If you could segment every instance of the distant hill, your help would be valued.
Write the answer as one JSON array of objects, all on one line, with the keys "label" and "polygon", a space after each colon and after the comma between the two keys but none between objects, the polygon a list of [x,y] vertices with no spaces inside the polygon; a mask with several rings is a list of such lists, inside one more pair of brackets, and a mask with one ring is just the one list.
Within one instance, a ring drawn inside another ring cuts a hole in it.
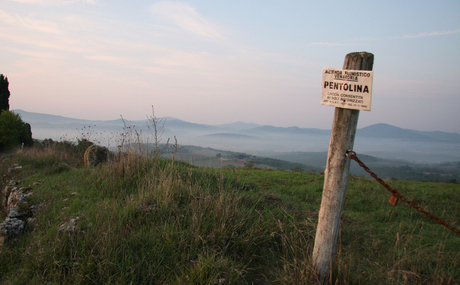
[{"label": "distant hill", "polygon": [[445,141],[450,142],[456,142],[460,143],[460,134],[454,133],[449,133],[437,131],[436,132],[416,131],[408,129],[404,129],[383,123],[380,123],[365,127],[357,130],[356,136],[359,137],[387,138],[421,141],[441,142]]},{"label": "distant hill", "polygon": [[299,134],[303,135],[307,134],[322,135],[330,135],[331,130],[324,130],[312,128],[308,128],[290,127],[278,127],[267,125],[263,126],[262,126],[246,130],[246,131],[250,132],[261,133],[267,133],[288,134]]},{"label": "distant hill", "polygon": [[243,134],[231,133],[215,133],[213,134],[205,135],[202,137],[224,138],[227,139],[257,139],[257,137]]},{"label": "distant hill", "polygon": [[409,130],[412,132],[418,134],[424,135],[424,136],[433,138],[444,141],[456,142],[459,143],[460,141],[460,134],[456,133],[452,133],[437,131],[423,131]]},{"label": "distant hill", "polygon": [[259,127],[260,127],[260,125],[253,123],[247,123],[239,121],[238,122],[225,124],[216,125],[216,127],[218,127],[226,129],[242,130],[253,129]]},{"label": "distant hill", "polygon": [[[326,130],[313,128],[300,128],[295,126],[289,127],[279,127],[268,125],[263,126],[251,123],[239,122],[217,125],[197,124],[170,117],[160,118],[164,123],[164,128],[169,129],[172,133],[176,130],[185,131],[204,131],[208,134],[215,134],[219,136],[225,133],[246,134],[250,133],[255,134],[288,134],[311,135],[330,135],[330,130]],[[378,123],[357,130],[357,137],[378,138],[388,138],[419,141],[424,141],[443,142],[441,141],[460,143],[460,134],[437,131],[419,131],[402,128],[383,123]],[[90,120],[70,118],[61,116],[29,112],[17,109],[15,112],[21,115],[23,120],[32,124],[36,124],[60,126],[68,125],[77,126],[92,124],[104,127],[109,126],[114,126],[123,127],[123,121],[122,119],[108,120]],[[135,121],[124,120],[124,122],[142,128],[149,125],[148,119]]]},{"label": "distant hill", "polygon": [[77,119],[71,118],[55,115],[53,115],[38,113],[29,112],[22,110],[17,109],[12,111],[20,115],[23,120],[23,121],[33,123],[39,123],[58,124],[62,124],[81,123],[92,122],[88,120]]},{"label": "distant hill", "polygon": [[[268,153],[305,152],[327,152],[331,130],[315,129],[317,128],[281,127],[241,122],[213,125],[193,123],[170,117],[158,118],[162,129],[161,138],[165,141],[176,141],[182,145],[193,145],[249,153],[255,155],[262,152]],[[437,131],[420,131],[405,129],[387,124],[381,123],[357,129],[354,150],[367,155],[393,160],[403,160],[428,163],[460,161],[460,134]],[[51,138],[57,140],[65,139],[74,141],[89,131],[92,138],[96,137],[101,144],[111,146],[116,144],[117,136],[125,132],[134,130],[142,137],[151,142],[152,124],[148,119],[134,121],[118,119],[112,120],[88,120],[69,118],[61,116],[28,112],[23,110],[13,110],[20,115],[24,121],[31,124],[33,137],[37,139]]]},{"label": "distant hill", "polygon": [[209,132],[218,131],[222,128],[218,128],[220,127],[210,125],[193,123],[187,122],[179,119],[173,118],[169,118],[165,120],[164,121],[164,126],[169,129],[173,130],[177,130],[198,131],[205,131]]}]

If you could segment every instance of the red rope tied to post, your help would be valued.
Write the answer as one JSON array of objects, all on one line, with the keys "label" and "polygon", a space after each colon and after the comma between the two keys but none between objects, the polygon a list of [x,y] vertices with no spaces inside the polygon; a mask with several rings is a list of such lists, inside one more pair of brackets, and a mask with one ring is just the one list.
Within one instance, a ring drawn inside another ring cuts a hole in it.
[{"label": "red rope tied to post", "polygon": [[448,224],[442,220],[430,213],[426,211],[421,207],[416,205],[405,197],[401,195],[397,189],[393,189],[374,173],[359,159],[357,157],[355,152],[349,149],[346,153],[347,157],[355,161],[367,172],[390,192],[392,195],[390,199],[390,203],[395,207],[398,199],[399,199],[406,203],[410,206],[414,208],[418,211],[424,214],[428,217],[432,219],[436,222],[444,226],[454,232],[460,235],[460,230]]}]

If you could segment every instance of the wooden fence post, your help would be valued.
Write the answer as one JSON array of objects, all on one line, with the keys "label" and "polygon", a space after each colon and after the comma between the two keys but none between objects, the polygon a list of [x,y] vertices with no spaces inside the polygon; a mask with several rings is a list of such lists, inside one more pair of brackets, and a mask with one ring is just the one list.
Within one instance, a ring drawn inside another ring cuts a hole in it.
[{"label": "wooden fence post", "polygon": [[[331,134],[326,166],[321,207],[319,212],[318,223],[313,254],[313,265],[319,279],[322,284],[326,282],[336,250],[336,245],[339,233],[340,221],[344,203],[344,199],[348,180],[350,161],[346,156],[346,151],[353,149],[354,140],[359,116],[359,110],[354,110],[337,107],[336,106]],[[346,55],[344,63],[343,69],[358,70],[372,70],[374,57],[373,54],[365,52],[354,52]]]}]

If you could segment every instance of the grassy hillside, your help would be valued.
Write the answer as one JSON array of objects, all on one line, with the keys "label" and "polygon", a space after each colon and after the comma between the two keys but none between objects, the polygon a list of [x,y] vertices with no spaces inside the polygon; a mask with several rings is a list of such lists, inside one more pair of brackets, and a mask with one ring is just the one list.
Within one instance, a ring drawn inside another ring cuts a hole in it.
[{"label": "grassy hillside", "polygon": [[165,151],[162,156],[166,158],[170,158],[175,157],[175,159],[183,161],[199,167],[216,168],[236,168],[245,167],[250,164],[254,168],[265,168],[291,170],[304,170],[320,172],[322,169],[313,167],[302,163],[288,161],[274,158],[251,155],[245,153],[222,150],[214,149],[209,147],[205,148],[197,146],[186,145],[178,147],[180,148],[176,151],[172,150]]},{"label": "grassy hillside", "polygon": [[[460,182],[460,162],[451,162],[424,164],[411,162],[400,160],[394,160],[384,159],[360,153],[357,155],[363,162],[383,179],[403,180],[422,181],[435,181],[455,183]],[[299,163],[308,164],[312,168],[324,170],[327,160],[327,152],[291,152],[289,153],[260,153],[260,155],[275,158],[281,160]],[[371,177],[363,168],[353,161],[350,166],[350,173],[360,176]]]},{"label": "grassy hillside", "polygon": [[[62,147],[58,144],[4,154],[1,159],[2,190],[11,178],[34,194],[27,198],[29,205],[34,205],[26,231],[19,238],[5,241],[0,248],[0,283],[5,284],[317,284],[310,264],[318,212],[321,200],[323,176],[310,172],[271,171],[267,170],[198,168],[172,158],[162,159],[154,152],[146,152],[129,144],[124,146],[122,155],[112,157],[112,162],[89,168],[82,166],[82,153],[70,145]],[[389,193],[373,180],[352,177],[349,182],[341,227],[337,254],[332,267],[332,284],[460,284],[460,237],[401,202],[395,208],[388,203]],[[460,227],[460,185],[443,183],[390,181],[405,196],[447,222]],[[3,222],[6,210],[2,208],[0,217]]]}]

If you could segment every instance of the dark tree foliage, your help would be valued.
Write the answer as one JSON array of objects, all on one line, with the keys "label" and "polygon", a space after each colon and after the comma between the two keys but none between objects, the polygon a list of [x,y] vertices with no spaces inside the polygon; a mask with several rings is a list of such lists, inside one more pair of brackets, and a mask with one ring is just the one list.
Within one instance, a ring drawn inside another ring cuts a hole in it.
[{"label": "dark tree foliage", "polygon": [[34,144],[34,141],[32,137],[32,133],[30,124],[24,122],[24,129],[23,136],[21,139],[21,143],[24,143],[24,146],[30,147],[31,146]]},{"label": "dark tree foliage", "polygon": [[31,129],[29,124],[22,121],[20,115],[6,110],[2,110],[0,116],[0,151],[5,151],[22,145],[27,146],[32,146],[33,142]]},{"label": "dark tree foliage", "polygon": [[3,110],[9,111],[9,101],[10,93],[8,88],[9,84],[7,77],[6,77],[2,74],[0,74],[0,112]]}]

